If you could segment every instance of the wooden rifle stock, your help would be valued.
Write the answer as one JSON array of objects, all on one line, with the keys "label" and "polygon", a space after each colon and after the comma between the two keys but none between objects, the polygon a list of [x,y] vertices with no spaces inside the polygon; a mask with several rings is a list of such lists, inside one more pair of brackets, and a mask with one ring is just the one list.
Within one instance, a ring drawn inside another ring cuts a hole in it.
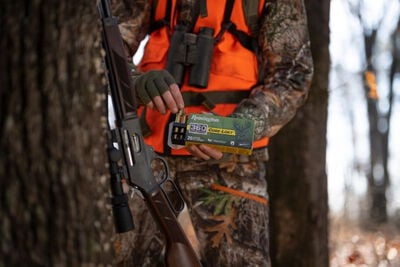
[{"label": "wooden rifle stock", "polygon": [[201,265],[183,230],[177,221],[174,213],[168,204],[168,201],[163,190],[157,190],[149,195],[145,196],[146,202],[154,217],[165,236],[167,241],[166,248],[166,255],[165,260],[166,266],[172,267],[183,266],[196,266],[200,267]]}]

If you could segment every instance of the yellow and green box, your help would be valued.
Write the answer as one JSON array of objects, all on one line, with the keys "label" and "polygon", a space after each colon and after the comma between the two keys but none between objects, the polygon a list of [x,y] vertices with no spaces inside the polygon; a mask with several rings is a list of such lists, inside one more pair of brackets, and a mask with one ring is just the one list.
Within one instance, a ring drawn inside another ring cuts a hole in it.
[{"label": "yellow and green box", "polygon": [[254,135],[254,123],[252,120],[239,118],[224,117],[206,114],[190,114],[187,119],[185,145],[198,144],[205,144],[216,148],[223,152],[250,155],[252,152],[252,146]]}]

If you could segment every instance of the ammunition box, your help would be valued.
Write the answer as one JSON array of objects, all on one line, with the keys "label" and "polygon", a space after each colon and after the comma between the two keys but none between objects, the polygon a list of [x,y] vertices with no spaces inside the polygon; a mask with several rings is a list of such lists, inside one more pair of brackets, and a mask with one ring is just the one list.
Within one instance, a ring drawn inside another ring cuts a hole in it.
[{"label": "ammunition box", "polygon": [[207,114],[190,114],[187,119],[185,143],[186,146],[193,144],[205,144],[214,147],[223,152],[250,155],[252,152],[252,144],[254,136],[254,121],[246,119],[216,116]]}]

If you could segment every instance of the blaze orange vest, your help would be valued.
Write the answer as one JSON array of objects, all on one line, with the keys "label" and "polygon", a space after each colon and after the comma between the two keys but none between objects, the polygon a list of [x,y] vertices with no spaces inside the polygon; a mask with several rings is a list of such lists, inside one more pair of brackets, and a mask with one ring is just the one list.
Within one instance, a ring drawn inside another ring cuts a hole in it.
[{"label": "blaze orange vest", "polygon": [[[185,110],[186,114],[194,113],[211,112],[221,116],[226,116],[232,113],[240,100],[231,95],[239,95],[244,99],[250,92],[251,88],[258,83],[258,65],[255,53],[245,48],[234,35],[227,31],[225,31],[220,41],[216,43],[214,47],[209,80],[207,88],[198,88],[187,85],[188,76],[187,72],[180,90],[186,99],[195,99],[199,101],[185,101]],[[165,69],[171,31],[177,22],[177,18],[173,15],[176,5],[176,0],[172,0],[170,8],[167,8],[167,0],[159,0],[154,15],[156,20],[163,20],[167,9],[172,10],[168,27],[161,27],[152,32],[145,48],[142,60],[139,66],[139,70],[145,72],[152,69]],[[177,155],[189,155],[186,149],[170,149],[167,145],[168,125],[172,118],[170,111],[163,115],[156,110],[141,108],[138,113],[144,117],[151,133],[145,139],[146,143],[152,146],[155,151],[162,154]],[[198,33],[200,27],[214,28],[214,38],[220,32],[223,19],[223,12],[227,0],[207,1],[207,8],[208,16],[204,17],[199,16],[194,26],[193,33]],[[230,19],[236,25],[236,29],[251,35],[250,30],[246,23],[241,0],[234,2]],[[253,148],[265,147],[268,143],[268,137],[253,142]],[[213,95],[226,96],[225,100],[212,103]],[[264,1],[259,1],[259,14],[261,14]]]}]

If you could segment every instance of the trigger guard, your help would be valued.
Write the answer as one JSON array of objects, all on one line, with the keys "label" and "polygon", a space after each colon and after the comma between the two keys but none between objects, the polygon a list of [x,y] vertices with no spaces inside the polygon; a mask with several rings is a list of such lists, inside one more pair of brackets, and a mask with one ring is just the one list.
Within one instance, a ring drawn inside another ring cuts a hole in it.
[{"label": "trigger guard", "polygon": [[[185,202],[182,194],[179,188],[175,182],[170,178],[169,173],[169,169],[167,161],[162,157],[154,157],[153,161],[154,160],[160,160],[164,166],[164,170],[167,174],[163,177],[161,177],[165,179],[159,179],[159,185],[161,190],[165,196],[167,200],[170,207],[176,216],[182,211],[185,206]],[[167,184],[165,183],[168,182],[172,185],[172,189],[167,192],[172,193],[176,196],[173,199],[175,204],[173,204],[169,195],[163,187],[163,184]]]},{"label": "trigger guard", "polygon": [[[161,186],[160,186],[171,208],[175,215],[176,216],[178,216],[185,206],[185,202],[182,194],[179,188],[175,182],[170,178],[169,178],[162,184],[167,184],[165,183],[169,182],[173,188],[167,192],[169,192],[168,194],[161,184]],[[173,200],[172,202],[170,196],[174,196]]]},{"label": "trigger guard", "polygon": [[168,164],[166,160],[164,158],[160,157],[157,156],[156,158],[155,156],[153,160],[158,160],[162,162],[164,169],[163,169],[165,173],[166,174],[162,177],[159,177],[163,179],[159,179],[159,185],[163,184],[163,183],[169,179],[169,169]]}]

